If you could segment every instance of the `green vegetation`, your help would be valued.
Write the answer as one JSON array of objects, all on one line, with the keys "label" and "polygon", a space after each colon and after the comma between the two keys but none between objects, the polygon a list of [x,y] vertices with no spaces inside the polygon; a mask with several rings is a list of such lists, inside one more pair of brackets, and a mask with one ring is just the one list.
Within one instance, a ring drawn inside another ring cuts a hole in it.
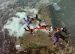
[{"label": "green vegetation", "polygon": [[37,48],[38,47],[37,44],[33,43],[28,43],[30,44],[26,47],[31,48]]}]

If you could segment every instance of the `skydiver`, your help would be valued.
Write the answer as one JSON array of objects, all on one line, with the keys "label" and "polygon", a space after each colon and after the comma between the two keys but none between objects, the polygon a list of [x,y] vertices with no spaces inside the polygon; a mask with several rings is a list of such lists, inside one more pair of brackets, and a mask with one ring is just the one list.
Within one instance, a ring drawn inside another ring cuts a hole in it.
[{"label": "skydiver", "polygon": [[36,15],[36,19],[39,21],[41,21],[41,18],[40,20],[37,14]]},{"label": "skydiver", "polygon": [[61,27],[62,33],[63,31],[66,35],[70,34],[70,33],[66,27],[62,28]]},{"label": "skydiver", "polygon": [[30,29],[29,25],[28,27],[27,25],[28,30],[25,28],[24,27],[25,31],[30,31],[31,35],[32,34],[34,29]]}]

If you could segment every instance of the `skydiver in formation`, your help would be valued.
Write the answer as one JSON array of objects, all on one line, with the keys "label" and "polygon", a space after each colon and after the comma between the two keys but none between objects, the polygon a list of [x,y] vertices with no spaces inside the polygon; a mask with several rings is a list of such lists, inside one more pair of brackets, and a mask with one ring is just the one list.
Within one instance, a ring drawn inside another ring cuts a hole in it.
[{"label": "skydiver in formation", "polygon": [[41,18],[40,20],[37,14],[36,15],[36,19],[41,22]]}]

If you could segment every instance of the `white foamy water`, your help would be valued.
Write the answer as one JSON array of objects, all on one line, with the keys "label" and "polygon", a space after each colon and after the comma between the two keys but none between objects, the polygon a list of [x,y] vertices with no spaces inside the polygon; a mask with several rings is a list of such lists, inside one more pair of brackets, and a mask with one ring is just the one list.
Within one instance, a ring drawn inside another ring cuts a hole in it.
[{"label": "white foamy water", "polygon": [[[15,15],[18,17],[11,17],[11,18],[6,21],[8,22],[4,25],[4,29],[7,29],[9,31],[9,35],[12,36],[13,35],[17,37],[22,36],[23,36],[23,35],[25,32],[24,28],[27,28],[27,22],[24,21],[24,18],[27,19],[27,14],[28,10],[27,12],[17,12]],[[34,16],[36,12],[37,15],[37,10],[35,9],[30,9],[32,10],[28,9],[30,10],[29,13],[34,12],[33,13]],[[32,12],[30,12],[30,11],[31,11]]]}]

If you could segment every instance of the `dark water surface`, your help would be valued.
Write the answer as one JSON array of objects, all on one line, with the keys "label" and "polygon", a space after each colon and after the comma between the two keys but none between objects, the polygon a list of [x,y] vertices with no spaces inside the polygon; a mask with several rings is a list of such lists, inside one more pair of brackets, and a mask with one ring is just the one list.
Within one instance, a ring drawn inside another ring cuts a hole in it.
[{"label": "dark water surface", "polygon": [[[71,37],[70,35],[72,41],[72,45],[75,46],[75,32],[74,34],[75,30],[75,0],[61,0],[58,4],[61,8],[62,9],[58,12],[54,11],[51,11],[52,16],[51,14],[52,19],[52,23],[55,24],[52,26],[63,26],[61,25],[63,21],[66,27],[67,26],[71,33]],[[50,7],[50,10],[52,10],[54,9]]]},{"label": "dark water surface", "polygon": [[61,19],[69,29],[70,29],[72,42],[75,47],[75,0],[61,0],[59,3],[59,4],[62,9],[61,10],[61,14],[60,12]]}]

